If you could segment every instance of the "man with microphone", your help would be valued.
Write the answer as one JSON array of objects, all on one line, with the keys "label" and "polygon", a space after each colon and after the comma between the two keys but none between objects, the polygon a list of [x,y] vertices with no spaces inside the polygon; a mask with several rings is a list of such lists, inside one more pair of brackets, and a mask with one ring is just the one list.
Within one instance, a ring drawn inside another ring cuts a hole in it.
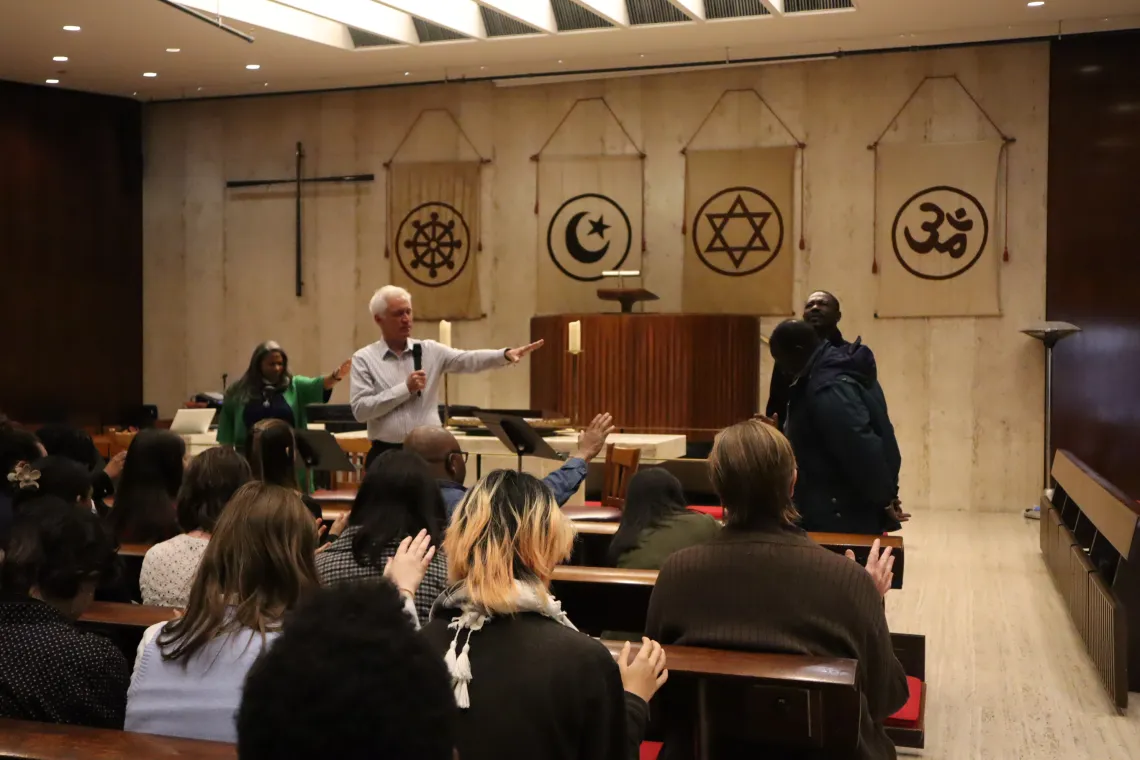
[{"label": "man with microphone", "polygon": [[541,340],[519,348],[466,351],[451,348],[434,341],[420,341],[411,338],[413,315],[411,296],[404,288],[388,285],[376,291],[369,304],[370,312],[381,331],[382,339],[357,351],[352,357],[350,381],[350,404],[356,420],[367,424],[367,433],[372,445],[366,460],[366,467],[383,451],[400,448],[407,434],[419,426],[440,427],[437,396],[445,372],[473,373],[514,364],[543,345]]}]

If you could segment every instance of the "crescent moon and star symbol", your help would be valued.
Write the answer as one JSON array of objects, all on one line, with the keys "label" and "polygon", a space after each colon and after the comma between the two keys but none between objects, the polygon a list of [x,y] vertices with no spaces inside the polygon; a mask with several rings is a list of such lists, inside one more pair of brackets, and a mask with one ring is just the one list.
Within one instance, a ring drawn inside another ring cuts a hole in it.
[{"label": "crescent moon and star symbol", "polygon": [[601,279],[603,271],[619,268],[629,254],[632,234],[629,218],[617,202],[607,196],[594,193],[588,193],[573,197],[563,203],[551,218],[547,233],[548,252],[556,266],[567,276],[580,281],[595,281]]}]

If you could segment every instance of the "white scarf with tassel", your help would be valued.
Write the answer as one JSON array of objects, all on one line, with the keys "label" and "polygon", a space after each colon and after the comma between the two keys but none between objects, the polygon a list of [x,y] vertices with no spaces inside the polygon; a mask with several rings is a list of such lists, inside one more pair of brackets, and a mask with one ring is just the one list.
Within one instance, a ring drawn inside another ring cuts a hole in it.
[{"label": "white scarf with tassel", "polygon": [[[488,611],[471,601],[464,584],[460,583],[438,598],[432,608],[431,618],[435,617],[438,610],[446,608],[458,608],[462,614],[453,618],[448,627],[456,631],[444,659],[452,679],[453,691],[457,706],[462,710],[470,707],[469,685],[473,678],[470,660],[471,636],[494,616]],[[559,602],[547,592],[542,592],[537,586],[516,581],[513,605],[515,612],[534,612],[552,619],[565,627],[577,630],[563,611]],[[459,641],[465,630],[467,634],[462,649],[457,652]]]}]

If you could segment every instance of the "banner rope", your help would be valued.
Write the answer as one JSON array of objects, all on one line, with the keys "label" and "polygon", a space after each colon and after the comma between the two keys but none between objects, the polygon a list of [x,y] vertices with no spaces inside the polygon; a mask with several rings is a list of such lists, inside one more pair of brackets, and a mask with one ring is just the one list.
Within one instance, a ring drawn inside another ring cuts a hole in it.
[{"label": "banner rope", "polygon": [[872,274],[878,274],[877,249],[878,148],[883,139],[917,95],[928,82],[936,80],[951,80],[957,85],[1000,137],[1003,143],[999,157],[999,168],[1004,159],[1004,188],[997,193],[1003,196],[1002,209],[1004,228],[1002,262],[1009,262],[1010,258],[1008,241],[1009,153],[1008,148],[1016,142],[1016,138],[1004,132],[971,92],[965,86],[956,74],[949,75],[929,75],[924,77],[906,99],[875,140],[866,148],[875,153],[874,170],[874,198],[873,207],[875,218],[873,225],[873,243]]}]

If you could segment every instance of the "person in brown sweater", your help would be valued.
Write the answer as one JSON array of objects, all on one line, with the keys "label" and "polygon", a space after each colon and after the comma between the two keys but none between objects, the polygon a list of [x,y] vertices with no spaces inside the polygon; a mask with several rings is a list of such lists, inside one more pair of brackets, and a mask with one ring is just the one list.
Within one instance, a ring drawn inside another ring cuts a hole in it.
[{"label": "person in brown sweater", "polygon": [[616,662],[603,644],[576,629],[547,588],[555,566],[570,555],[575,531],[545,484],[528,474],[501,470],[489,474],[466,495],[454,514],[442,546],[453,586],[435,602],[424,636],[448,667],[458,711],[455,748],[461,760],[636,760],[649,712],[647,702],[669,676],[661,646],[646,639],[636,658],[630,663],[628,646]]},{"label": "person in brown sweater", "polygon": [[[727,511],[726,527],[714,540],[673,553],[662,566],[650,603],[645,634],[664,644],[849,658],[859,661],[862,710],[860,738],[856,757],[860,760],[894,760],[897,752],[884,730],[884,720],[903,706],[907,698],[906,676],[894,653],[884,611],[883,597],[891,585],[893,560],[888,547],[880,556],[876,540],[866,568],[819,546],[794,525],[798,516],[790,498],[796,479],[796,463],[788,440],[774,427],[755,419],[727,428],[716,437],[709,460],[711,480]],[[691,739],[691,705],[666,704],[668,735],[662,760],[690,757]]]}]

